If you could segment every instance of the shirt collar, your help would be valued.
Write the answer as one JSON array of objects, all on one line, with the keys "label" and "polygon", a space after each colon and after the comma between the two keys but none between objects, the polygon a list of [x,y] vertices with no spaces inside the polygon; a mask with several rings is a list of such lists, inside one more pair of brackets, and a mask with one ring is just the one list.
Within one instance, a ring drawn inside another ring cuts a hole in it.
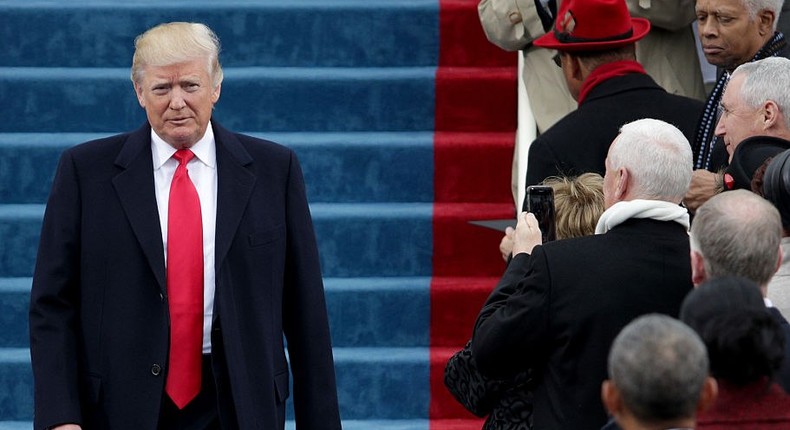
[{"label": "shirt collar", "polygon": [[[212,169],[216,167],[216,145],[211,122],[209,122],[204,135],[197,143],[190,148],[198,160],[202,162],[208,167]],[[151,128],[151,139],[153,151],[153,166],[154,170],[158,170],[166,162],[171,158],[176,151],[176,149],[166,142]]]}]

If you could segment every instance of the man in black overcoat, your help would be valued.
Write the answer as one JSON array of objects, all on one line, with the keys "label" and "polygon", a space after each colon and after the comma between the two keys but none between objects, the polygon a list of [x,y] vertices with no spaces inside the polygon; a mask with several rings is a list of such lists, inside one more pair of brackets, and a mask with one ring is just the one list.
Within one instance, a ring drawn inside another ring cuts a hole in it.
[{"label": "man in black overcoat", "polygon": [[610,144],[617,135],[619,128],[626,123],[645,118],[660,119],[677,127],[691,141],[703,106],[700,101],[668,93],[653,80],[636,60],[635,42],[649,33],[650,23],[645,18],[631,18],[624,0],[572,0],[563,2],[554,29],[534,42],[536,46],[558,50],[556,61],[563,71],[569,91],[579,104],[578,109],[570,113],[541,135],[531,144],[528,157],[526,185],[538,184],[548,176],[577,175],[588,172],[604,173],[604,161]]},{"label": "man in black overcoat", "polygon": [[612,144],[607,157],[604,184],[605,211],[599,221],[595,235],[540,244],[541,238],[537,222],[532,214],[522,213],[516,228],[513,257],[504,275],[479,314],[473,335],[472,354],[481,372],[491,377],[506,377],[532,367],[537,381],[533,417],[535,429],[599,429],[608,419],[600,399],[601,382],[607,377],[606,361],[610,345],[621,329],[633,319],[647,313],[660,313],[677,316],[681,302],[691,288],[687,210],[679,205],[689,185],[692,172],[692,154],[687,138],[676,128],[660,120],[644,119],[626,125]]}]

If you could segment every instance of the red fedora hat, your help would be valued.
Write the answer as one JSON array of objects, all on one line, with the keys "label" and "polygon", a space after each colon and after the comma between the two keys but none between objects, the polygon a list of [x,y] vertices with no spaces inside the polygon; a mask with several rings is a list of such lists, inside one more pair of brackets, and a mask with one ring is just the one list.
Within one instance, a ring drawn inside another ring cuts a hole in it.
[{"label": "red fedora hat", "polygon": [[563,51],[590,51],[610,49],[628,45],[644,37],[650,30],[650,22],[643,18],[631,18],[624,0],[565,0],[562,4],[552,31],[535,40],[533,45]]}]

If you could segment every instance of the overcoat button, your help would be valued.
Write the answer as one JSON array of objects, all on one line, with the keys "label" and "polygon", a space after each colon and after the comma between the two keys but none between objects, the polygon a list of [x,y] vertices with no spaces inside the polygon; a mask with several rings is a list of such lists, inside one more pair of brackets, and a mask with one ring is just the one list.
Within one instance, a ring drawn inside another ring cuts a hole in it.
[{"label": "overcoat button", "polygon": [[152,375],[157,376],[159,376],[162,370],[160,365],[156,364],[154,364],[153,366],[152,364],[151,371]]}]

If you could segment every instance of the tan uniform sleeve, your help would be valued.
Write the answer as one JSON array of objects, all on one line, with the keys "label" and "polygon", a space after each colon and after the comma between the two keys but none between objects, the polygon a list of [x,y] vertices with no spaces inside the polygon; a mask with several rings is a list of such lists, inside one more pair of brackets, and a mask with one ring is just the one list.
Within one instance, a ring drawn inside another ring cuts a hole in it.
[{"label": "tan uniform sleeve", "polygon": [[489,41],[505,50],[512,51],[523,49],[531,44],[533,40],[545,33],[539,16],[536,7],[534,0],[481,0],[478,6],[478,11],[481,23]]},{"label": "tan uniform sleeve", "polygon": [[648,19],[654,27],[658,27],[670,31],[677,31],[686,27],[696,19],[695,6],[695,0],[626,0],[630,14],[635,17],[639,17]]}]

